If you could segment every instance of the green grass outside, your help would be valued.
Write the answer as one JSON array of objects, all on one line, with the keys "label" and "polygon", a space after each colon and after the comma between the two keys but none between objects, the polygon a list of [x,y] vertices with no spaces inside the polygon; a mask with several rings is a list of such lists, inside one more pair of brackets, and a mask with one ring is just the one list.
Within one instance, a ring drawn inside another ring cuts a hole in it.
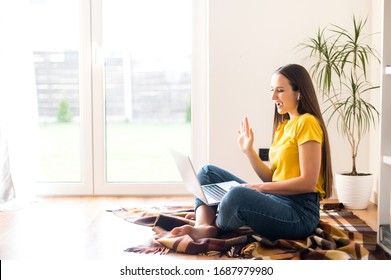
[{"label": "green grass outside", "polygon": [[[180,177],[174,162],[169,151],[169,147],[173,147],[186,153],[190,153],[191,133],[191,127],[189,123],[179,124],[138,124],[121,122],[123,123],[108,123],[106,137],[106,177],[108,182],[146,182],[181,181]],[[40,124],[41,144],[41,181],[50,182],[79,182],[81,178],[80,147],[80,136],[79,125],[75,123]]]}]

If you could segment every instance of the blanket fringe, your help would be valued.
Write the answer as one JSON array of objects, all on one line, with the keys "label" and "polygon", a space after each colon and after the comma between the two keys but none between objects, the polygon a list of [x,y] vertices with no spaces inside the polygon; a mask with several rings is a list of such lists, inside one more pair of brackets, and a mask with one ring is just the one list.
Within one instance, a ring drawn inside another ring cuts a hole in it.
[{"label": "blanket fringe", "polygon": [[169,253],[170,251],[170,249],[166,247],[162,246],[158,246],[154,245],[156,246],[146,247],[141,246],[135,247],[131,247],[124,250],[124,252],[138,253],[149,254],[154,254],[165,255]]}]

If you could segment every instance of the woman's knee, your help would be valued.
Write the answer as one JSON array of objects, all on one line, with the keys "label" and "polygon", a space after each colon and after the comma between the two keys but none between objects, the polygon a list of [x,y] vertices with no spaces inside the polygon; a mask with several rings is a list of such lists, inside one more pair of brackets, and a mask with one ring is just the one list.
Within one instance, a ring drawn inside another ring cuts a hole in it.
[{"label": "woman's knee", "polygon": [[222,178],[221,180],[222,173],[220,172],[223,170],[218,167],[213,165],[204,165],[199,171],[197,175],[201,184],[203,185],[221,182]]},{"label": "woman's knee", "polygon": [[201,169],[200,168],[199,175],[203,175],[210,174],[212,172],[217,172],[220,168],[217,167],[213,165],[207,164],[208,165],[204,165]]}]

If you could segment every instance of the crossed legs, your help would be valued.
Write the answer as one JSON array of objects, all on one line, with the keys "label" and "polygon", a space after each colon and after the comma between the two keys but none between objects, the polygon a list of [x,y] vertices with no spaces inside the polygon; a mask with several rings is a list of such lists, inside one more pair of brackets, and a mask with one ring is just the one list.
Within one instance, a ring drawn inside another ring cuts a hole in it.
[{"label": "crossed legs", "polygon": [[203,238],[212,238],[217,236],[218,230],[215,224],[216,214],[215,209],[206,205],[201,205],[196,209],[195,218],[196,222],[194,226],[189,225],[185,225],[180,227],[175,228],[170,232],[174,236],[179,236],[188,235],[195,240]]},{"label": "crossed legs", "polygon": [[[312,232],[316,227],[319,221],[319,194],[313,193],[291,196],[276,196],[264,194],[248,188],[238,186],[231,189],[221,202],[218,216],[216,216],[217,211],[217,207],[211,207],[204,204],[198,199],[196,199],[195,212],[195,226],[186,225],[181,227],[174,228],[170,233],[174,236],[179,236],[188,235],[195,240],[203,238],[215,238],[220,230],[229,231],[237,229],[245,225],[249,226],[256,232],[261,235],[272,239],[281,238],[289,238],[298,239],[306,236]],[[215,166],[204,166],[198,174],[201,184],[215,183],[233,180],[243,184],[243,181],[231,174]]]}]

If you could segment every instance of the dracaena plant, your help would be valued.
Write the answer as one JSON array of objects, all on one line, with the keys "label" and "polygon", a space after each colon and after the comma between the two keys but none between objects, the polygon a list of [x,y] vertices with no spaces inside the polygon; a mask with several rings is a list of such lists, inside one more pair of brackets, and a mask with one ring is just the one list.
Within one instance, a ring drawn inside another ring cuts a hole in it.
[{"label": "dracaena plant", "polygon": [[379,119],[379,112],[373,105],[364,98],[367,94],[380,87],[372,85],[368,78],[368,71],[370,67],[370,63],[380,63],[378,52],[367,43],[370,36],[375,34],[365,35],[364,30],[368,19],[360,20],[353,16],[353,30],[349,31],[342,27],[335,25],[331,25],[322,29],[319,28],[315,37],[310,38],[304,43],[300,44],[305,50],[309,51],[309,58],[311,62],[310,73],[317,88],[322,95],[324,102],[326,102],[325,111],[329,113],[328,124],[332,118],[336,118],[338,129],[347,140],[351,148],[352,170],[348,175],[359,175],[356,166],[356,160],[360,144],[363,137],[372,127],[376,125]]}]

